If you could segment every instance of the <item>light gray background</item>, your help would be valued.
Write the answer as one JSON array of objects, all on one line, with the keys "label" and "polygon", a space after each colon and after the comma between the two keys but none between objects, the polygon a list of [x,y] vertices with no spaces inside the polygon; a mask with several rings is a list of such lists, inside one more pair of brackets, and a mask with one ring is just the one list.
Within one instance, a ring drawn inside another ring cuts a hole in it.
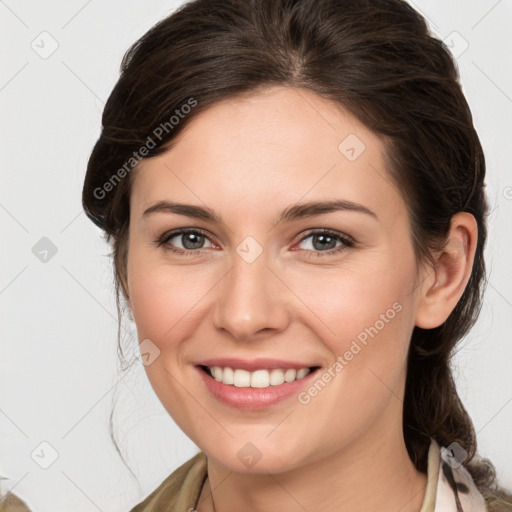
[{"label": "light gray background", "polygon": [[[102,107],[116,81],[121,59],[128,46],[182,2],[118,0],[29,1],[0,0],[0,30],[3,37],[0,74],[2,177],[0,208],[3,241],[1,253],[0,304],[2,308],[0,370],[0,474],[8,478],[2,482],[2,491],[12,490],[27,501],[35,512],[126,511],[159,484],[174,469],[195,453],[197,448],[178,429],[153,394],[140,364],[123,379],[116,370],[116,318],[109,247],[81,209],[81,189],[88,156],[99,134]],[[415,0],[414,5],[427,17],[434,32],[452,46],[458,60],[462,81],[486,155],[488,170],[488,193],[492,211],[487,252],[489,284],[479,321],[456,357],[458,390],[475,422],[481,453],[493,460],[505,485],[512,488],[512,370],[512,348],[509,319],[512,313],[512,272],[510,267],[512,202],[512,179],[510,156],[512,133],[512,67],[510,63],[512,12],[511,0]],[[141,484],[140,489],[116,454],[106,432],[108,417],[116,392],[118,397],[118,431]],[[48,238],[58,251],[43,262],[33,253],[33,249],[44,237]],[[46,470],[40,466],[51,463],[54,449],[59,455]],[[57,43],[59,48],[47,55]]]}]

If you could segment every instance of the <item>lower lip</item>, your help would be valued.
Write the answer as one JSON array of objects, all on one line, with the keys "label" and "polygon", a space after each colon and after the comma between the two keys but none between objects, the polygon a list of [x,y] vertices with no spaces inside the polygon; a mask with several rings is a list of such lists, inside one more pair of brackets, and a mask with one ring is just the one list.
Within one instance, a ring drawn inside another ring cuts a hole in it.
[{"label": "lower lip", "polygon": [[278,385],[274,385],[264,388],[240,387],[224,384],[207,375],[203,369],[196,367],[211,394],[220,401],[230,406],[242,409],[249,409],[256,410],[266,408],[293,396],[298,394],[303,387],[308,384],[312,377],[317,374],[318,370],[310,371],[310,373],[301,379]]}]

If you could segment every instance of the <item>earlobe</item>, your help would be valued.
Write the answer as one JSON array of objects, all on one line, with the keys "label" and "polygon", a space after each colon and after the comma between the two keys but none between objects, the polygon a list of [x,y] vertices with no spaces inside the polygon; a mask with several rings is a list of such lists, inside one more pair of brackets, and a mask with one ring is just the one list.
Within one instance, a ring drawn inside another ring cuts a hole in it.
[{"label": "earlobe", "polygon": [[457,304],[464,291],[471,274],[477,242],[478,232],[477,224],[474,216],[466,212],[459,212],[452,217],[448,241],[444,249],[435,255],[436,265],[426,277],[420,287],[420,294],[416,314],[415,323],[419,328],[429,329],[437,327],[444,323]]}]

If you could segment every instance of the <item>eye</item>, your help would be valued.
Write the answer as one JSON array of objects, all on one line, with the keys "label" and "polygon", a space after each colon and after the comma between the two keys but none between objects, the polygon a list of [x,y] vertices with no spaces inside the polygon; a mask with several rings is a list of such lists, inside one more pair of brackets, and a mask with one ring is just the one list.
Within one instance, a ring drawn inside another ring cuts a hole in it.
[{"label": "eye", "polygon": [[207,234],[200,230],[196,229],[187,228],[185,229],[176,230],[163,234],[156,242],[157,246],[164,246],[168,249],[179,254],[190,254],[194,252],[199,252],[206,247],[204,247],[205,240],[209,243],[211,248],[215,246],[209,241]]},{"label": "eye", "polygon": [[326,229],[322,229],[311,232],[302,238],[299,244],[307,241],[305,250],[305,254],[309,257],[313,256],[320,257],[331,255],[342,251],[355,245],[354,241],[348,237],[337,232]]},{"label": "eye", "polygon": [[[204,249],[209,247],[214,249],[215,245],[210,242],[208,233],[196,228],[184,228],[165,233],[154,242],[158,247],[163,246],[168,250],[180,255],[192,255],[199,253]],[[326,229],[312,231],[301,239],[298,245],[303,244],[306,246],[303,250],[305,256],[310,257],[321,257],[335,254],[354,246],[355,242],[350,238],[338,232]],[[204,246],[206,241],[210,246]]]}]

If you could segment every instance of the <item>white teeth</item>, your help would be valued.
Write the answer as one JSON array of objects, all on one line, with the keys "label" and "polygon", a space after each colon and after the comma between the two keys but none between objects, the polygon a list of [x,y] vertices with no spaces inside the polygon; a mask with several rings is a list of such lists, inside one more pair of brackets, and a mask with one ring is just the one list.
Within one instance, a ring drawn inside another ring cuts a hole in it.
[{"label": "white teeth", "polygon": [[213,376],[217,381],[221,382],[223,378],[223,373],[221,368],[219,367],[215,367],[213,368],[214,372]]},{"label": "white teeth", "polygon": [[222,368],[220,367],[209,367],[209,372],[215,380],[224,384],[240,387],[265,388],[270,386],[283,384],[285,382],[289,383],[295,380],[300,380],[310,373],[310,368],[292,369],[274,369],[268,370],[264,369],[251,372],[240,369],[233,369],[229,367]]},{"label": "white teeth", "polygon": [[234,373],[233,369],[227,367],[222,370],[222,382],[226,384],[233,385],[234,383]]},{"label": "white teeth", "polygon": [[309,372],[309,369],[307,368],[303,368],[298,370],[296,375],[296,379],[299,380],[306,376]]},{"label": "white teeth", "polygon": [[[250,387],[251,378],[251,374],[248,371],[240,369],[236,369],[234,372],[234,386],[239,387]],[[221,371],[222,373],[222,369],[219,368]]]},{"label": "white teeth", "polygon": [[270,373],[270,384],[273,385],[278,385],[283,384],[285,380],[284,378],[284,374],[283,370],[279,369],[272,369]]},{"label": "white teeth", "polygon": [[287,369],[285,373],[284,374],[284,380],[287,382],[291,382],[296,379],[296,373],[297,373],[295,369]]},{"label": "white teeth", "polygon": [[269,372],[266,370],[258,370],[251,373],[251,387],[256,388],[264,388],[270,386],[270,381]]}]

